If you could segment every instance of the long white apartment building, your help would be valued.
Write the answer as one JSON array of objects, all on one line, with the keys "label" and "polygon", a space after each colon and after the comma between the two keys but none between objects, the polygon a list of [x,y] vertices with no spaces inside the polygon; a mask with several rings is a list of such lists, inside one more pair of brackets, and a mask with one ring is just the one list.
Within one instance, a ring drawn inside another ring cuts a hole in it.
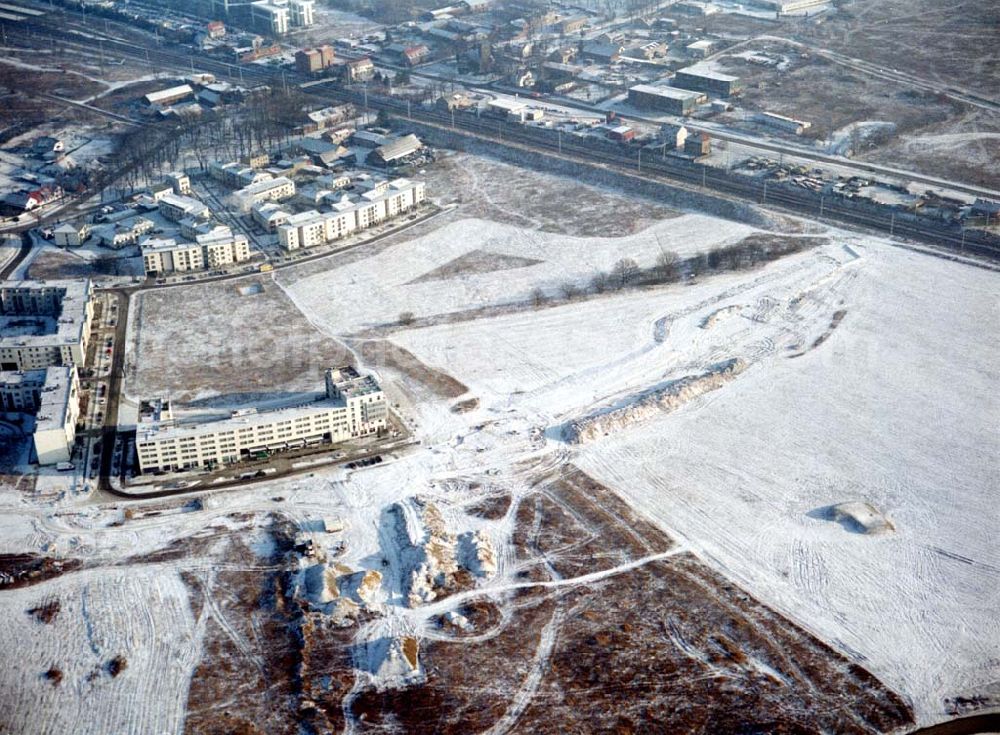
[{"label": "long white apartment building", "polygon": [[425,199],[425,182],[396,179],[392,181],[367,182],[368,190],[359,196],[343,194],[330,205],[329,212],[309,211],[289,217],[287,222],[277,228],[280,244],[286,251],[310,247],[341,238],[357,230],[362,230],[415,208]]},{"label": "long white apartment building", "polygon": [[93,288],[89,279],[43,281],[25,280],[0,282],[0,371],[34,370],[57,366],[83,365],[90,335],[93,313]]},{"label": "long white apartment building", "polygon": [[159,211],[166,219],[177,222],[187,217],[199,219],[208,219],[211,215],[209,208],[201,202],[191,197],[172,193],[166,193],[158,200]]},{"label": "long white apartment building", "polygon": [[244,211],[251,209],[256,204],[269,201],[274,202],[283,201],[295,196],[296,190],[294,182],[289,178],[283,176],[256,182],[234,192],[235,197]]},{"label": "long white apartment building", "polygon": [[68,461],[71,457],[76,434],[76,424],[79,417],[79,384],[76,370],[72,365],[25,371],[0,371],[0,410],[7,412],[31,413],[35,415],[33,441],[38,464],[52,464]]},{"label": "long white apartment building", "polygon": [[136,449],[142,473],[180,471],[224,465],[272,453],[327,443],[335,443],[377,434],[388,426],[388,406],[382,389],[373,377],[359,375],[351,366],[326,370],[326,394],[314,401],[296,406],[263,411],[251,409],[234,412],[230,418],[202,423],[174,422],[169,412],[160,408],[140,418],[136,439]]},{"label": "long white apartment building", "polygon": [[152,276],[178,272],[218,268],[248,260],[253,256],[247,238],[243,235],[235,235],[227,228],[219,228],[219,231],[196,236],[195,242],[178,242],[172,238],[149,238],[141,246],[144,268],[147,276]]}]

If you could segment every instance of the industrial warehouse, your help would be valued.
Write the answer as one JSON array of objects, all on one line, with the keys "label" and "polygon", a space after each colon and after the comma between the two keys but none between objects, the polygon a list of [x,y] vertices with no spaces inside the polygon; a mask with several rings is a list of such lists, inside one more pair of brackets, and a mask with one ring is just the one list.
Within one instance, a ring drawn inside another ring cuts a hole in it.
[{"label": "industrial warehouse", "polygon": [[382,389],[372,376],[359,374],[352,367],[330,368],[325,374],[326,394],[311,403],[265,411],[250,409],[235,412],[227,419],[202,423],[186,424],[174,421],[168,403],[162,400],[150,401],[137,429],[136,448],[141,472],[146,473],[209,468],[307,446],[343,442],[351,439],[375,435],[387,429],[388,407]]}]

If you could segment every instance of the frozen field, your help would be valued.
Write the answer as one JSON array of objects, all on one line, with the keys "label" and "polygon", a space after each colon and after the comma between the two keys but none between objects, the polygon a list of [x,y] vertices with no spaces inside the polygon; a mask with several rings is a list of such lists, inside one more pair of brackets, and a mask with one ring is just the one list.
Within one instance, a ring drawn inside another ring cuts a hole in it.
[{"label": "frozen field", "polygon": [[[568,456],[744,586],[859,662],[913,701],[921,722],[942,718],[946,698],[964,694],[997,695],[1000,625],[996,615],[1000,574],[995,507],[998,407],[988,397],[997,383],[998,336],[984,326],[996,322],[995,273],[863,241],[834,238],[835,244],[771,264],[761,271],[708,279],[696,286],[605,297],[583,304],[402,333],[393,338],[431,366],[447,369],[483,399],[486,410],[552,427],[571,414],[628,398],[635,390],[701,370],[732,356],[747,360],[750,368],[728,385],[668,414],[621,428]],[[829,520],[828,506],[847,501],[866,501],[890,519],[896,530],[876,537]]]},{"label": "frozen field", "polygon": [[651,266],[662,249],[683,255],[735,241],[756,231],[751,227],[703,215],[690,214],[664,221],[637,234],[620,237],[580,238],[541,232],[477,219],[459,220],[418,239],[389,247],[372,258],[302,279],[284,287],[291,298],[313,323],[335,336],[397,320],[402,311],[411,311],[418,317],[527,300],[536,287],[555,296],[563,284],[586,285],[596,273],[609,271],[620,258],[632,258],[641,266]]},{"label": "frozen field", "polygon": [[[890,685],[911,696],[922,719],[941,716],[944,698],[972,690],[997,696],[1000,620],[996,616],[1000,575],[995,498],[1000,410],[990,397],[997,383],[996,357],[1000,343],[986,324],[997,323],[996,274],[894,250],[870,249],[858,276],[829,296],[847,311],[841,325],[820,348],[797,359],[774,359],[766,370],[751,371],[722,391],[640,431],[624,433],[587,448],[579,461],[645,512],[686,539],[748,588],[862,661]],[[891,518],[897,530],[884,536],[868,536],[815,516],[826,506],[850,500],[867,501]]]},{"label": "frozen field", "polygon": [[[0,731],[14,733],[57,734],[70,732],[98,734],[132,732],[139,721],[147,733],[179,732],[184,720],[189,679],[201,654],[200,629],[192,614],[187,591],[174,569],[132,566],[126,569],[83,572],[0,595],[0,633],[8,653],[18,665],[0,667]],[[36,619],[28,610],[58,600],[59,609],[50,623]],[[110,661],[122,656],[126,667],[115,676],[109,669]],[[43,675],[54,668],[62,674],[58,684]]]}]

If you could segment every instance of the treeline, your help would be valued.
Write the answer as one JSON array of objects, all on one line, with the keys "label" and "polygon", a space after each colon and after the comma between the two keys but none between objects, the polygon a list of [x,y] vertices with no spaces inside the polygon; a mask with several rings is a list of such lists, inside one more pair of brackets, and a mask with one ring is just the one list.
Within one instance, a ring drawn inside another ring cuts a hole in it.
[{"label": "treeline", "polygon": [[532,303],[539,305],[559,297],[565,300],[614,290],[686,282],[702,276],[752,269],[781,258],[826,243],[825,238],[796,237],[766,234],[754,234],[735,243],[683,258],[671,251],[661,251],[652,267],[642,268],[631,258],[620,259],[610,271],[597,273],[584,288],[571,281],[560,286],[558,296],[536,289],[532,295]]}]

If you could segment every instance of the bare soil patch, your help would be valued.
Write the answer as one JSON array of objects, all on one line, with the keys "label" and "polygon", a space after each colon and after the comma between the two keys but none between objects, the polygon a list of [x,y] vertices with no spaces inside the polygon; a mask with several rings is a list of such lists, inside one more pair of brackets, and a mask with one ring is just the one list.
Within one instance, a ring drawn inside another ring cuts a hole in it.
[{"label": "bare soil patch", "polygon": [[468,388],[456,379],[441,371],[428,366],[407,350],[389,341],[380,339],[359,342],[356,347],[365,365],[377,368],[387,367],[401,373],[407,378],[415,382],[435,395],[445,398],[455,398],[468,392]]},{"label": "bare soil patch", "polygon": [[477,248],[411,281],[408,285],[433,281],[445,280],[460,276],[481,274],[532,266],[544,262],[536,259],[488,252]]},{"label": "bare soil patch", "polygon": [[[128,392],[139,397],[167,394],[182,402],[222,394],[255,394],[271,392],[317,390],[327,367],[354,363],[352,354],[343,344],[320,333],[301,313],[280,288],[270,282],[250,279],[235,283],[214,283],[148,291],[139,295],[131,306],[136,318],[129,325],[139,324],[138,343]],[[240,295],[239,286],[259,281],[264,290],[251,296]]]},{"label": "bare soil patch", "polygon": [[619,236],[641,231],[657,221],[676,216],[678,212],[655,201],[585,184],[576,179],[537,172],[484,157],[460,153],[444,156],[424,174],[430,194],[443,203],[459,201],[463,215],[556,233],[584,236]]}]

